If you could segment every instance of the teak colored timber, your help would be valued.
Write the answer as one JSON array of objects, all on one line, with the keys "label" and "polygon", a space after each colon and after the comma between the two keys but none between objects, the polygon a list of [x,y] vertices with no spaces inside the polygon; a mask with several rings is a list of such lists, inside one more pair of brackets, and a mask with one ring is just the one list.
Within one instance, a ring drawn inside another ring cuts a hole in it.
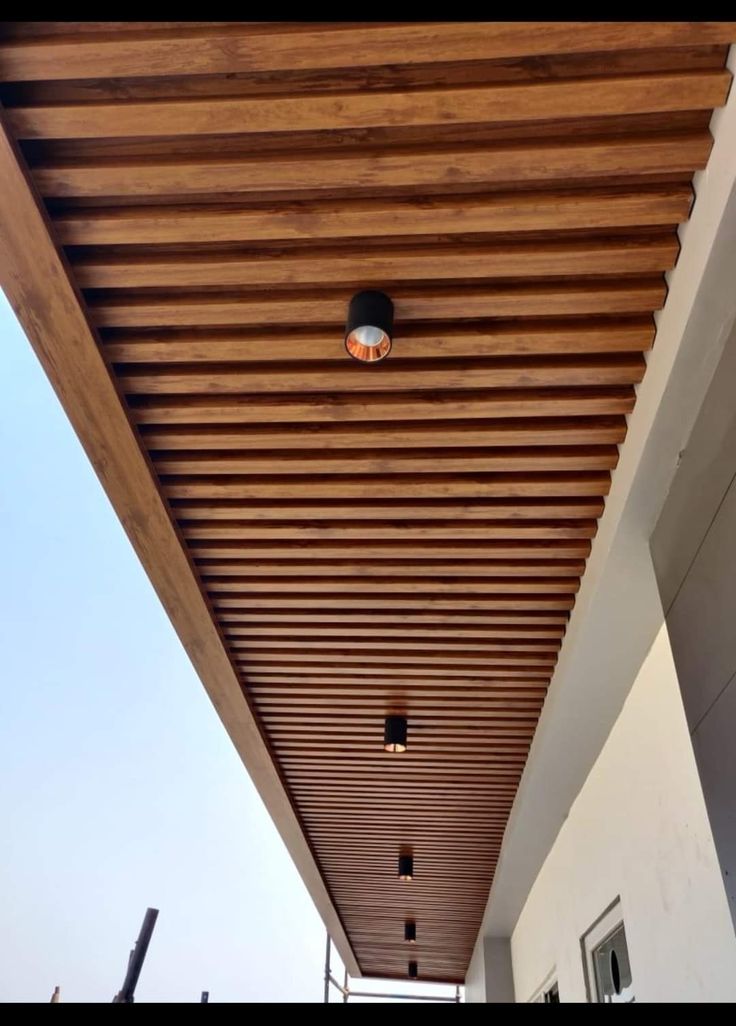
[{"label": "teak colored timber", "polygon": [[[405,914],[417,920],[420,979],[461,983],[467,969],[513,801],[608,493],[655,331],[653,315],[666,301],[665,275],[678,259],[678,227],[690,214],[693,174],[708,163],[710,115],[728,94],[727,48],[736,38],[735,23],[489,23],[7,22],[0,26],[0,221],[0,280],[187,650],[352,974],[406,977]],[[350,362],[342,347],[347,302],[367,286],[389,291],[396,311],[393,354],[377,367]],[[409,749],[397,757],[382,751],[383,718],[390,712],[409,716]],[[406,846],[415,852],[415,878],[409,886],[396,880],[396,855]]]}]

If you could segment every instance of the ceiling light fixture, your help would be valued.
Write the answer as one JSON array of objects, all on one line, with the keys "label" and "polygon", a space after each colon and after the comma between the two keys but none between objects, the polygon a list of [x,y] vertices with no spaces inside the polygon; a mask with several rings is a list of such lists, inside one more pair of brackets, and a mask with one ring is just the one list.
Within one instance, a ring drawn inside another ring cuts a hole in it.
[{"label": "ceiling light fixture", "polygon": [[395,753],[405,752],[407,748],[407,718],[399,715],[390,715],[385,718],[384,747],[385,751]]},{"label": "ceiling light fixture", "polygon": [[413,856],[409,854],[400,854],[398,862],[398,874],[399,880],[406,881],[411,881],[413,878]]},{"label": "ceiling light fixture", "polygon": [[367,290],[356,294],[350,301],[346,327],[345,347],[350,356],[359,361],[368,363],[382,360],[390,353],[392,345],[393,317],[393,304],[390,298],[382,292],[374,290]]},{"label": "ceiling light fixture", "polygon": [[408,977],[411,979],[416,979],[418,976],[418,965],[416,961],[412,961],[408,963]]},{"label": "ceiling light fixture", "polygon": [[416,943],[416,922],[408,920],[405,923],[404,937],[406,941],[413,944]]}]

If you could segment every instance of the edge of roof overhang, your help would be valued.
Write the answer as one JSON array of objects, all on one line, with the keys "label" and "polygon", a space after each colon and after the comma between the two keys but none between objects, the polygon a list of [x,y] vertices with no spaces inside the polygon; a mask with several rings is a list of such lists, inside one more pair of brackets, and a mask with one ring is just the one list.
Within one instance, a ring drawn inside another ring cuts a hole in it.
[{"label": "edge of roof overhang", "polygon": [[[736,318],[736,290],[732,287],[736,258],[736,86],[732,85],[727,103],[713,113],[710,128],[714,141],[707,167],[693,178],[696,198],[689,221],[680,228],[681,253],[675,269],[667,274],[668,294],[664,308],[655,316],[657,332],[617,467],[559,657],[504,836],[499,860],[467,976],[483,961],[483,938],[511,936],[536,878],[612,728],[664,618],[649,550],[649,540],[677,469],[680,452],[684,449]],[[729,51],[727,66],[736,76],[736,44]]]},{"label": "edge of roof overhang", "polygon": [[351,977],[361,977],[360,967],[338,913],[276,765],[242,689],[176,525],[157,486],[155,474],[99,346],[96,333],[87,316],[84,300],[73,282],[63,254],[54,241],[52,226],[0,110],[0,283],[39,360],[181,642],[270,815]]}]

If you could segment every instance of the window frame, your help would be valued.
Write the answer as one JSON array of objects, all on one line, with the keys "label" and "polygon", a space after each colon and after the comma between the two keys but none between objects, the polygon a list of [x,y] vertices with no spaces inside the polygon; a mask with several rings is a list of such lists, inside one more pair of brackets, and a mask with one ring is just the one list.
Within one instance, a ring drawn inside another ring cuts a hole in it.
[{"label": "window frame", "polygon": [[547,975],[544,980],[535,990],[532,996],[528,999],[527,1003],[549,1003],[545,1001],[546,995],[556,986],[559,997],[559,985],[557,976],[556,967],[553,967]]},{"label": "window frame", "polygon": [[[625,919],[620,895],[615,898],[585,932],[580,940],[587,999],[588,1003],[604,1003],[599,996],[593,959],[595,950],[621,927],[625,928]],[[628,953],[628,937],[626,937],[626,945]],[[632,1002],[636,999],[635,990]]]}]

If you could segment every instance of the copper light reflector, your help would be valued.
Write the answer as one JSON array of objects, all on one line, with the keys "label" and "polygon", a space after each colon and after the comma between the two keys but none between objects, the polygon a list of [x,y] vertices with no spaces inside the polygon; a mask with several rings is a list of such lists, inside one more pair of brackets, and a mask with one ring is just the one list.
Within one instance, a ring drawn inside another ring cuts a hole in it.
[{"label": "copper light reflector", "polygon": [[404,933],[405,941],[413,944],[416,943],[416,923],[409,920],[405,922],[405,929]]},{"label": "copper light reflector", "polygon": [[390,298],[380,291],[366,290],[355,295],[350,302],[346,327],[345,347],[350,356],[359,361],[368,363],[382,360],[390,353],[392,345],[393,317],[393,304]]},{"label": "copper light reflector", "polygon": [[413,878],[413,859],[412,855],[406,854],[400,854],[398,862],[398,878],[402,881],[411,881]]},{"label": "copper light reflector", "polygon": [[385,721],[384,744],[385,751],[395,753],[405,752],[407,747],[407,718],[402,716],[392,715],[386,717]]}]

